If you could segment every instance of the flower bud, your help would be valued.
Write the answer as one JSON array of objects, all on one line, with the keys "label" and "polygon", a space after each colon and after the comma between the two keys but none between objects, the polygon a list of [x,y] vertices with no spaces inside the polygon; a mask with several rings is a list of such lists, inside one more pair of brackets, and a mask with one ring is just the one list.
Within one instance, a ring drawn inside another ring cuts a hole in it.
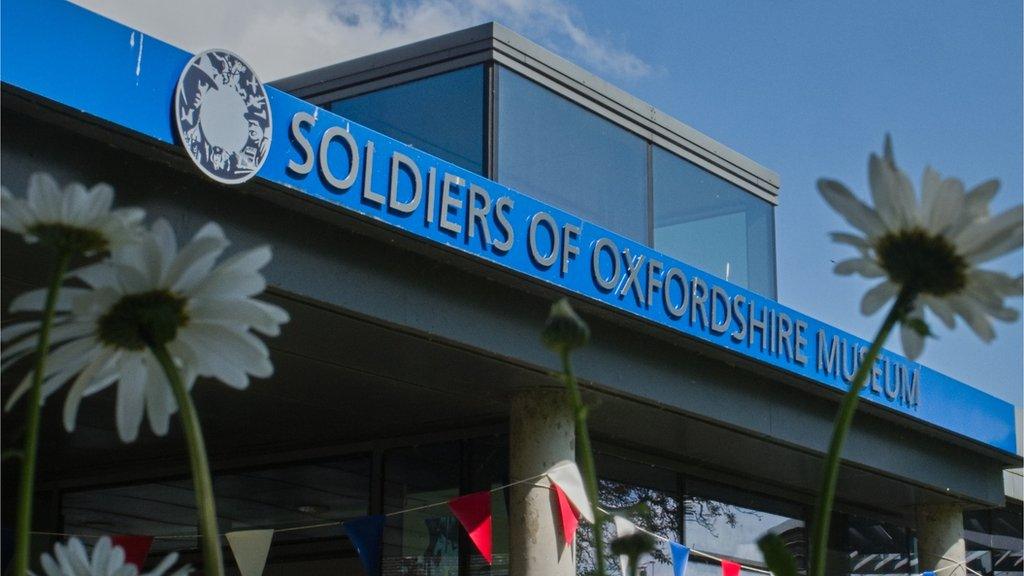
[{"label": "flower bud", "polygon": [[542,335],[543,342],[549,348],[558,352],[567,352],[587,344],[590,337],[590,331],[588,326],[574,311],[566,298],[562,298],[552,305]]},{"label": "flower bud", "polygon": [[631,534],[617,538],[611,542],[610,548],[612,553],[616,555],[625,555],[628,559],[628,565],[631,569],[635,569],[638,559],[644,554],[653,551],[656,543],[653,537],[645,532],[638,531]]}]

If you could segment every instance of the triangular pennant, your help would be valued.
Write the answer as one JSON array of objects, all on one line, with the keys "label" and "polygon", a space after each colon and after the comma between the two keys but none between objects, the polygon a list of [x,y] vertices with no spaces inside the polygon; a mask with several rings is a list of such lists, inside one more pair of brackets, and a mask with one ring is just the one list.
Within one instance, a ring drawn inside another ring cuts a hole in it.
[{"label": "triangular pennant", "polygon": [[238,531],[226,533],[226,537],[235,558],[241,576],[261,576],[265,566],[274,532],[273,528],[257,530]]},{"label": "triangular pennant", "polygon": [[673,563],[673,576],[684,576],[686,565],[688,561],[690,550],[688,547],[678,543],[669,541]]},{"label": "triangular pennant", "polygon": [[125,553],[125,563],[135,565],[140,571],[148,555],[154,539],[152,536],[123,534],[111,536],[112,545],[121,547]]},{"label": "triangular pennant", "polygon": [[722,576],[739,576],[741,568],[740,564],[726,560],[721,560]]},{"label": "triangular pennant", "polygon": [[473,543],[488,563],[492,564],[492,529],[491,496],[490,491],[482,491],[450,499],[448,504],[453,513],[465,529]]},{"label": "triangular pennant", "polygon": [[367,575],[375,576],[379,573],[385,517],[381,515],[372,515],[344,522],[343,527],[353,545],[356,549]]},{"label": "triangular pennant", "polygon": [[[623,517],[615,515],[613,518],[616,531],[617,537],[620,538],[632,535],[637,532],[637,528],[633,522]],[[628,556],[623,554],[619,557],[621,572],[624,575],[628,575]]]},{"label": "triangular pennant", "polygon": [[573,508],[567,496],[557,483],[552,482],[551,487],[555,495],[561,520],[562,532],[565,545],[570,545],[573,541],[578,524],[578,518],[577,513]]},{"label": "triangular pennant", "polygon": [[560,487],[581,516],[589,523],[594,523],[594,513],[579,470],[575,462],[568,460],[563,460],[551,467],[546,473],[549,479]]}]

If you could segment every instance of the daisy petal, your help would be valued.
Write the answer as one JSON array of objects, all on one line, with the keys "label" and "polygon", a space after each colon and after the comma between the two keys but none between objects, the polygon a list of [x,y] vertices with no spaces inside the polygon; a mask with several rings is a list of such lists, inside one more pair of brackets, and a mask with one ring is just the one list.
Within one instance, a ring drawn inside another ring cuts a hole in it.
[{"label": "daisy petal", "polygon": [[904,354],[909,359],[914,360],[918,358],[923,351],[924,345],[924,337],[905,322],[901,324],[900,331],[901,341]]},{"label": "daisy petal", "polygon": [[76,425],[78,408],[82,398],[93,383],[93,379],[96,373],[103,369],[107,363],[115,353],[114,349],[104,348],[98,355],[82,372],[74,381],[68,392],[63,410],[63,421],[65,429],[69,432],[73,432]]},{"label": "daisy petal", "polygon": [[924,304],[938,316],[945,326],[950,329],[955,328],[955,312],[945,300],[928,295],[923,295],[919,297]]},{"label": "daisy petal", "polygon": [[[14,298],[9,305],[9,312],[22,312],[43,311],[48,293],[48,288],[41,288],[26,292]],[[55,310],[62,312],[69,311],[75,298],[87,293],[89,291],[79,288],[63,287],[59,290],[55,306]]]},{"label": "daisy petal", "polygon": [[948,300],[950,304],[957,313],[957,314],[963,318],[979,338],[986,342],[991,342],[995,337],[993,327],[980,307],[970,299],[962,296],[957,296]]},{"label": "daisy petal", "polygon": [[963,212],[965,200],[962,182],[953,178],[942,181],[938,193],[931,206],[927,218],[923,222],[927,229],[935,234],[941,234],[954,224]]},{"label": "daisy petal", "polygon": [[863,251],[869,250],[873,247],[866,238],[852,234],[839,232],[833,232],[829,235],[834,242],[853,246]]},{"label": "daisy petal", "polygon": [[890,300],[895,298],[899,290],[898,286],[894,283],[889,281],[885,281],[867,291],[864,296],[861,303],[861,310],[862,314],[869,316],[875,313],[885,304]]},{"label": "daisy petal", "polygon": [[146,354],[144,367],[146,371],[145,384],[146,413],[150,423],[151,430],[158,436],[164,436],[168,433],[170,417],[177,409],[171,388],[161,367],[151,354]]},{"label": "daisy petal", "polygon": [[126,443],[133,442],[138,436],[139,428],[143,417],[146,387],[147,371],[143,364],[141,354],[128,354],[122,365],[120,381],[117,388],[116,421],[118,433],[121,440]]},{"label": "daisy petal", "polygon": [[997,179],[991,179],[980,184],[966,193],[965,200],[965,211],[974,218],[989,216],[989,205],[994,198],[1000,186],[1000,181]]},{"label": "daisy petal", "polygon": [[839,262],[834,269],[835,273],[841,275],[849,275],[857,273],[867,278],[874,278],[886,276],[884,270],[876,263],[872,260],[868,258],[854,258]]},{"label": "daisy petal", "polygon": [[1008,240],[1018,240],[1015,246],[1020,247],[1022,228],[1021,223],[1024,218],[1024,207],[1018,205],[994,217],[977,221],[968,226],[953,239],[957,246],[958,252],[977,262],[971,255],[989,252],[993,246],[1001,245]]},{"label": "daisy petal", "polygon": [[866,234],[870,239],[884,234],[886,229],[877,212],[856,198],[844,185],[837,181],[825,179],[820,179],[817,184],[819,191],[825,201],[852,225]]}]

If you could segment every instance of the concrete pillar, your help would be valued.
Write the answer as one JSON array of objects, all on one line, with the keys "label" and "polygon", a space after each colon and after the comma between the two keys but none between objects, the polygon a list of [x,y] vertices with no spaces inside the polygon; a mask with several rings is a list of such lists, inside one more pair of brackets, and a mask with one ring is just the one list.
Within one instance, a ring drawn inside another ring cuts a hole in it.
[{"label": "concrete pillar", "polygon": [[[968,573],[962,565],[966,558],[963,522],[963,508],[958,504],[933,504],[919,506],[916,512],[916,519],[919,565],[919,571],[943,570],[939,573],[943,576],[964,576]],[[946,568],[958,564],[962,566],[955,568]]]},{"label": "concrete pillar", "polygon": [[[510,413],[509,462],[510,480],[529,478],[541,474],[559,461],[575,459],[575,435],[574,422],[563,389],[536,389],[517,394],[511,399]],[[510,576],[531,576],[541,574],[551,576],[576,576],[574,546],[566,546],[560,533],[560,518],[552,491],[547,487],[525,483],[511,487],[509,518],[510,542]]]}]

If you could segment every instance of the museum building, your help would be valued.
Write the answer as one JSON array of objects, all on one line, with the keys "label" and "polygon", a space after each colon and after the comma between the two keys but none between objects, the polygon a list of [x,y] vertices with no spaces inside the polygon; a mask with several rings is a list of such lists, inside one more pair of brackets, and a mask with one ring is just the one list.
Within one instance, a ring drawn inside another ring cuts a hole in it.
[{"label": "museum building", "polygon": [[[537,485],[493,491],[493,562],[483,560],[447,508],[428,505],[536,475],[562,458],[574,458],[574,434],[556,373],[559,360],[538,337],[552,302],[566,295],[592,328],[592,342],[573,356],[588,401],[605,506],[625,509],[645,501],[634,522],[675,542],[752,567],[766,567],[755,541],[774,530],[803,563],[819,474],[837,406],[867,342],[777,303],[775,237],[780,176],[498,24],[486,24],[260,85],[268,113],[249,119],[249,139],[228,169],[212,155],[206,167],[192,157],[219,119],[175,94],[188,84],[194,55],[62,0],[8,0],[2,4],[2,184],[22,194],[32,172],[49,171],[61,182],[112,183],[119,205],[137,205],[170,222],[181,240],[212,219],[223,226],[234,250],[268,243],[273,249],[265,299],[287,309],[292,319],[269,345],[275,373],[242,391],[202,380],[193,388],[212,462],[221,531],[276,528],[265,574],[364,574],[355,549],[335,522],[390,512],[384,534],[381,575],[525,575],[525,562],[548,561],[528,573],[569,574],[589,566],[585,536],[576,554],[557,550],[555,526],[528,524],[521,505]],[[944,562],[963,562],[983,576],[1023,574],[1020,473],[1020,414],[1009,404],[888,351],[877,364],[844,452],[829,549],[830,574],[919,574]],[[73,435],[62,428],[59,397],[45,404],[35,530],[79,535],[142,534],[155,536],[152,558],[172,550],[201,565],[188,458],[176,417],[166,438],[144,430],[137,442],[122,444],[115,429],[113,390],[85,399]],[[2,309],[18,294],[44,284],[48,268],[33,248],[5,232],[2,247]],[[17,471],[3,466],[4,526],[15,506]],[[645,559],[644,576],[672,574],[663,549]],[[718,563],[691,556],[689,576],[718,575]],[[4,417],[4,437],[19,433],[17,412]],[[4,397],[25,371],[4,373]],[[33,545],[47,550],[57,538],[40,533]],[[181,127],[185,115],[196,119],[191,132]]]}]

